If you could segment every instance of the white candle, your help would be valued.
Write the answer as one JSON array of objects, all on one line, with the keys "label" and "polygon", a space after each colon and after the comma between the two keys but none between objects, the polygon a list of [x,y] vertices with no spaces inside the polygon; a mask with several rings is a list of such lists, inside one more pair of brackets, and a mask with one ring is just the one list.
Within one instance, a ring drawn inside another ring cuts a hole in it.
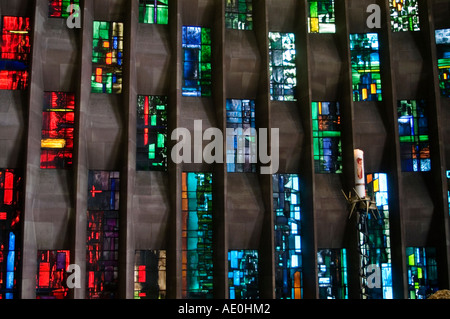
[{"label": "white candle", "polygon": [[364,153],[363,151],[359,149],[355,149],[354,152],[354,161],[355,183],[355,189],[357,194],[360,198],[364,198],[366,194],[365,185],[364,159]]}]

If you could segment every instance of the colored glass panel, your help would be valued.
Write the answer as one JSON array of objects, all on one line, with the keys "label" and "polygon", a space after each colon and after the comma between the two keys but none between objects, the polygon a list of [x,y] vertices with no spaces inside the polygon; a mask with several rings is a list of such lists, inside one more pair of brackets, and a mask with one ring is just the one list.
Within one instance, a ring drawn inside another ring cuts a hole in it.
[{"label": "colored glass panel", "polygon": [[54,168],[59,168],[64,169],[72,167],[73,161],[74,118],[75,98],[73,93],[57,92],[44,92],[43,115],[41,137],[41,152],[40,167],[45,169]]},{"label": "colored glass panel", "polygon": [[136,166],[136,170],[167,170],[167,96],[147,96],[139,95],[137,106],[137,143]]},{"label": "colored glass panel", "polygon": [[22,179],[15,170],[9,169],[0,169],[0,299],[14,299],[18,298],[18,286],[19,270],[20,252],[21,230],[21,222],[22,202],[21,204]]},{"label": "colored glass panel", "polygon": [[68,18],[70,15],[72,11],[71,10],[71,6],[76,5],[80,6],[79,5],[79,0],[49,0],[49,11],[48,16],[50,17],[63,18]]},{"label": "colored glass panel", "polygon": [[426,113],[426,102],[423,100],[402,100],[398,102],[398,121],[400,144],[400,151],[402,171],[409,172],[430,171],[431,169],[430,147],[428,127],[428,121]]},{"label": "colored glass panel", "polygon": [[207,97],[211,96],[211,31],[209,28],[193,26],[182,26],[182,33],[183,65],[183,79],[182,96],[188,96]]},{"label": "colored glass panel", "polygon": [[166,250],[137,250],[135,254],[134,283],[134,299],[166,299]]},{"label": "colored glass panel", "polygon": [[230,250],[228,253],[228,275],[229,299],[259,299],[258,267],[258,250]]},{"label": "colored glass panel", "polygon": [[438,60],[439,84],[441,95],[446,97],[450,97],[450,28],[448,29],[441,29],[435,31],[436,44],[437,48],[436,52]]},{"label": "colored glass panel", "polygon": [[169,8],[168,6],[169,0],[139,0],[139,22],[149,24],[168,24]]},{"label": "colored glass panel", "polygon": [[356,101],[382,101],[379,46],[378,33],[365,33],[363,34],[350,34],[351,65],[352,69],[352,78],[353,100]]},{"label": "colored glass panel", "polygon": [[252,4],[252,0],[226,0],[225,5],[225,24],[226,28],[230,29],[247,30],[253,30],[253,21],[252,12],[253,8]]},{"label": "colored glass panel", "polygon": [[249,100],[227,99],[226,104],[227,128],[227,168],[228,172],[256,172],[257,152],[255,122],[255,104],[253,100]]},{"label": "colored glass panel", "polygon": [[118,268],[119,222],[119,197],[120,185],[119,172],[99,171],[89,171],[88,181],[87,228],[87,260],[86,271],[87,299],[113,299],[118,297]]},{"label": "colored glass panel", "polygon": [[438,290],[438,277],[436,249],[429,247],[407,247],[406,252],[407,262],[409,299],[425,299]]},{"label": "colored glass panel", "polygon": [[334,0],[308,0],[309,9],[308,24],[308,31],[311,33],[336,33],[335,19]]},{"label": "colored glass panel", "polygon": [[419,14],[419,7],[418,0],[389,0],[391,23],[391,29],[393,32],[406,31],[420,31]]},{"label": "colored glass panel", "polygon": [[123,51],[123,23],[119,22],[93,21],[93,51],[92,64],[91,91],[94,93],[122,93],[122,81]]},{"label": "colored glass panel", "polygon": [[275,233],[274,232],[275,254],[275,291],[277,299],[301,299],[303,294],[302,275],[301,214],[300,191],[300,183],[298,174],[276,174],[272,176],[273,182],[273,205]]},{"label": "colored glass panel", "polygon": [[288,101],[296,101],[295,93],[297,82],[296,54],[295,37],[295,33],[269,32],[269,59],[270,81],[270,88],[271,100]]},{"label": "colored glass panel", "polygon": [[212,173],[203,173],[183,172],[182,175],[182,294],[183,298],[197,299],[200,298],[204,299],[213,297],[213,268],[212,227],[213,218],[212,195]]},{"label": "colored glass panel", "polygon": [[312,102],[312,124],[314,157],[315,173],[342,173],[342,156],[341,133],[341,129],[340,106],[338,102]]},{"label": "colored glass panel", "polygon": [[318,273],[319,295],[319,299],[348,299],[347,263],[346,249],[322,249],[317,252],[318,262]]},{"label": "colored glass panel", "polygon": [[67,269],[70,264],[70,251],[66,250],[39,250],[37,254],[37,264],[36,287],[36,299],[67,299],[68,297],[69,289],[66,284],[67,280]]},{"label": "colored glass panel", "polygon": [[28,88],[29,76],[29,70],[31,50],[30,37],[30,19],[27,17],[2,16],[2,40],[0,46],[1,57],[0,62],[0,90],[24,90]]}]

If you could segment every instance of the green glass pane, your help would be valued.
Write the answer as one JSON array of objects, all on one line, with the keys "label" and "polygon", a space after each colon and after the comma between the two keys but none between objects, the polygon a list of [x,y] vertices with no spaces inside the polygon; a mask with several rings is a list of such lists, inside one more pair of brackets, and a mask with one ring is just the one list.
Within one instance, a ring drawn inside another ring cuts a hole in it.
[{"label": "green glass pane", "polygon": [[318,16],[318,3],[315,1],[310,1],[310,17],[313,18],[317,18]]},{"label": "green glass pane", "polygon": [[98,21],[94,21],[93,24],[93,37],[94,39],[98,39],[99,37],[100,26],[100,22]]},{"label": "green glass pane", "polygon": [[160,24],[168,24],[168,12],[169,12],[167,7],[158,7],[157,12],[157,23]]},{"label": "green glass pane", "polygon": [[[207,63],[202,63],[201,66],[201,78],[204,79],[211,79],[211,64]],[[209,83],[203,82],[204,84],[201,85],[209,85]]]},{"label": "green glass pane", "polygon": [[322,131],[323,135],[321,136],[326,137],[340,137],[341,135],[342,134],[338,131]]},{"label": "green glass pane", "polygon": [[201,62],[210,62],[211,60],[211,46],[207,45],[203,45],[201,50],[200,61]]},{"label": "green glass pane", "polygon": [[165,135],[163,134],[158,134],[157,143],[158,148],[164,148],[165,146]]},{"label": "green glass pane", "polygon": [[208,28],[203,28],[205,27],[201,28],[201,42],[204,46],[205,45],[211,44],[210,29]]}]

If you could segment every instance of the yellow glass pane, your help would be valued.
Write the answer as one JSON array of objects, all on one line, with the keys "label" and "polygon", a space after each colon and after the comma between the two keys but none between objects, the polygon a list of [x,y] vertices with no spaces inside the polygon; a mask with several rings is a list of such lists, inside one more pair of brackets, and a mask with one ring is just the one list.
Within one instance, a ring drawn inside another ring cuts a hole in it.
[{"label": "yellow glass pane", "polygon": [[48,148],[61,149],[65,147],[66,145],[66,140],[64,139],[44,139],[42,140],[41,141],[41,148]]},{"label": "yellow glass pane", "polygon": [[319,31],[319,19],[317,18],[311,18],[310,21],[310,32],[313,33],[318,33]]}]

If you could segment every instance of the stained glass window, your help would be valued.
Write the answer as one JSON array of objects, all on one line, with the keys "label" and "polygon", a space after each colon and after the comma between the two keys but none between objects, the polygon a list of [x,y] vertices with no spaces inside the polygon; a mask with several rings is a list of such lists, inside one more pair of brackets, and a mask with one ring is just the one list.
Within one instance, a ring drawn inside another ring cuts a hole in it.
[{"label": "stained glass window", "polygon": [[312,102],[312,124],[315,173],[342,173],[342,157],[341,134],[341,129],[340,106],[338,102]]},{"label": "stained glass window", "polygon": [[196,299],[200,298],[204,299],[213,297],[213,259],[212,236],[213,207],[212,206],[212,173],[207,173],[182,172],[182,294],[183,298]]},{"label": "stained glass window", "polygon": [[391,23],[391,27],[392,31],[396,32],[401,31],[420,31],[419,16],[419,7],[418,0],[389,0],[390,9]]},{"label": "stained glass window", "polygon": [[270,87],[271,100],[288,101],[295,101],[295,91],[297,84],[296,54],[295,37],[294,33],[269,32],[269,51]]},{"label": "stained glass window", "polygon": [[117,298],[118,288],[118,276],[119,214],[119,172],[99,171],[89,171],[88,182],[89,192],[88,190],[87,217],[87,264],[86,269],[87,281],[87,299],[112,299]]},{"label": "stained glass window", "polygon": [[256,172],[257,154],[257,146],[255,126],[255,104],[253,100],[227,99],[226,104],[227,128],[227,168],[228,172]]},{"label": "stained glass window", "polygon": [[436,30],[435,34],[437,49],[438,66],[439,76],[439,83],[441,95],[446,97],[450,97],[450,28],[448,29],[444,29]]},{"label": "stained glass window", "polygon": [[28,88],[29,82],[29,70],[31,50],[30,37],[30,19],[27,17],[2,16],[2,40],[0,46],[1,57],[0,62],[0,90],[23,90]]},{"label": "stained glass window", "polygon": [[308,0],[309,7],[308,26],[308,31],[311,33],[336,33],[335,19],[334,4],[334,0]]},{"label": "stained glass window", "polygon": [[74,118],[75,98],[73,93],[57,92],[44,92],[43,116],[41,138],[41,151],[40,168],[71,168],[73,161]]},{"label": "stained glass window", "polygon": [[167,96],[147,96],[139,95],[137,106],[137,143],[136,166],[136,170],[167,170]]},{"label": "stained glass window", "polygon": [[423,100],[402,100],[398,102],[398,121],[400,144],[400,151],[402,171],[409,172],[430,171],[431,169],[430,147],[428,127],[428,122],[426,112],[426,102]]},{"label": "stained glass window", "polygon": [[380,63],[378,33],[365,33],[363,34],[350,34],[350,43],[351,55],[353,98],[354,101],[382,101],[381,86]]},{"label": "stained glass window", "polygon": [[446,174],[447,178],[447,183],[448,189],[447,193],[448,197],[449,213],[450,215],[450,170],[447,170]]},{"label": "stained glass window", "polygon": [[346,249],[320,249],[317,254],[318,260],[318,272],[319,294],[319,299],[348,299],[347,263]]},{"label": "stained glass window", "polygon": [[211,96],[211,31],[209,28],[194,26],[182,26],[182,39],[183,57],[184,65],[182,95],[185,96],[196,96],[207,97]]},{"label": "stained glass window", "polygon": [[166,250],[138,250],[135,252],[134,285],[134,299],[166,299]]},{"label": "stained glass window", "polygon": [[230,29],[249,30],[253,30],[252,5],[252,0],[226,0],[225,5],[225,24],[226,28]]},{"label": "stained glass window", "polygon": [[70,251],[66,250],[39,250],[37,254],[37,265],[36,288],[36,299],[64,299],[68,298],[69,289],[66,284],[67,280],[67,269],[70,264]]},{"label": "stained glass window", "polygon": [[122,77],[123,55],[123,23],[119,22],[93,21],[93,47],[92,68],[91,85],[93,93],[122,93]]},{"label": "stained glass window", "polygon": [[259,299],[258,269],[258,250],[230,250],[228,253],[228,273],[229,299]]},{"label": "stained glass window", "polygon": [[168,4],[169,0],[139,0],[139,23],[156,24],[168,24],[168,14],[169,16]]},{"label": "stained glass window", "polygon": [[78,5],[79,7],[79,0],[49,0],[49,11],[48,16],[51,17],[63,18],[67,18],[69,17],[71,13],[70,6],[73,5]]},{"label": "stained glass window", "polygon": [[13,169],[0,169],[0,299],[14,299],[18,298],[18,276],[20,256],[21,222],[21,203],[22,179]]},{"label": "stained glass window", "polygon": [[301,224],[300,185],[298,174],[276,174],[272,176],[273,182],[273,205],[275,233],[274,232],[275,254],[275,291],[277,299],[302,299],[302,265]]},{"label": "stained glass window", "polygon": [[425,299],[438,290],[438,279],[436,253],[436,249],[429,247],[426,248],[422,247],[407,247],[406,250],[407,263],[409,299]]},{"label": "stained glass window", "polygon": [[390,238],[389,209],[388,194],[388,189],[387,174],[383,173],[366,174],[367,196],[375,200],[378,211],[377,217],[374,217],[372,213],[367,214],[367,218],[366,223],[369,237],[365,239],[360,236],[360,240],[365,242],[364,252],[367,258],[365,265],[375,265],[380,269],[381,279],[381,287],[375,287],[367,290],[370,299],[393,299],[392,272]]}]

